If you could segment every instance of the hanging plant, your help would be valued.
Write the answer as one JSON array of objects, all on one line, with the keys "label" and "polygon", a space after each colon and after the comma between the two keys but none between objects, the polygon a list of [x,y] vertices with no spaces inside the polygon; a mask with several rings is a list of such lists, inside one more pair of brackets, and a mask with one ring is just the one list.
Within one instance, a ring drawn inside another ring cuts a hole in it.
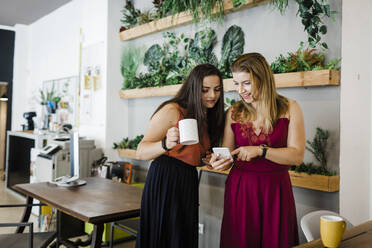
[{"label": "hanging plant", "polygon": [[[298,10],[297,15],[301,16],[301,22],[304,26],[304,30],[308,33],[308,43],[311,48],[315,48],[319,43],[324,49],[328,49],[327,43],[321,41],[321,36],[327,34],[327,27],[322,20],[325,17],[331,18],[332,21],[335,21],[334,15],[338,12],[336,11],[331,11],[330,6],[327,0],[295,0],[298,5]],[[276,8],[283,14],[288,6],[288,0],[270,0],[270,3]]]},{"label": "hanging plant", "polygon": [[226,32],[223,37],[223,41],[221,51],[221,59],[219,64],[220,66],[219,68],[225,78],[231,78],[232,76],[230,69],[230,67],[235,60],[239,56],[243,53],[245,44],[244,33],[240,27],[235,25],[232,25]]},{"label": "hanging plant", "polygon": [[[224,8],[224,0],[201,0],[203,1],[197,0],[183,1],[175,0],[164,0],[161,6],[163,15],[167,11],[172,14],[176,14],[188,10],[192,16],[194,21],[196,22],[203,18],[203,19],[212,20],[218,19],[217,20],[222,23]],[[216,9],[216,13],[213,14],[214,7]]]}]

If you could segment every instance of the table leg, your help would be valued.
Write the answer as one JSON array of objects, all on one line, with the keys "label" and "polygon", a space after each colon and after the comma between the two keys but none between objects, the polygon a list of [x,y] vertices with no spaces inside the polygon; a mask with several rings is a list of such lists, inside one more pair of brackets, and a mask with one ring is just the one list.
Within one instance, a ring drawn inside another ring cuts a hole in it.
[{"label": "table leg", "polygon": [[104,231],[104,224],[102,223],[100,224],[96,224],[94,225],[94,229],[92,235],[92,237],[91,248],[99,248],[101,247],[103,231]]},{"label": "table leg", "polygon": [[[33,200],[33,198],[29,196],[27,196],[26,201],[27,207],[25,207],[24,212],[22,217],[21,222],[28,222],[31,212],[32,206],[29,205],[32,204]],[[25,226],[20,226],[16,228],[16,233],[23,233]]]}]

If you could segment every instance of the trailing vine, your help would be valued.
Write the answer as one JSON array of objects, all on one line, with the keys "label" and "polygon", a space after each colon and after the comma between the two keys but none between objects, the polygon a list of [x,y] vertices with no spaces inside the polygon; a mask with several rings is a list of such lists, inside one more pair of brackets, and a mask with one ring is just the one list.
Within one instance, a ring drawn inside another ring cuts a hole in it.
[{"label": "trailing vine", "polygon": [[[298,5],[298,10],[297,15],[299,15],[301,19],[301,23],[303,24],[304,28],[308,35],[308,43],[311,48],[315,48],[319,43],[324,49],[328,49],[327,43],[321,41],[321,36],[327,34],[327,27],[323,21],[324,17],[332,18],[331,20],[335,21],[334,15],[338,12],[336,11],[331,11],[330,6],[327,0],[295,0]],[[270,0],[270,3],[276,8],[283,14],[288,6],[288,0]]]}]

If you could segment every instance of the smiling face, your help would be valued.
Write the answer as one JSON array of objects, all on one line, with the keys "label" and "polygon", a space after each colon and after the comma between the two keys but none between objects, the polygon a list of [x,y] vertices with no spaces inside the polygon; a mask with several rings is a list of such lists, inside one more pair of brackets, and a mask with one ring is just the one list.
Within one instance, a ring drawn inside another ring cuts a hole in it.
[{"label": "smiling face", "polygon": [[253,89],[253,83],[251,78],[251,74],[247,72],[233,72],[233,81],[236,87],[236,89],[238,93],[246,103],[253,103],[255,100]]},{"label": "smiling face", "polygon": [[202,101],[203,107],[208,108],[213,108],[219,99],[221,94],[221,83],[219,77],[216,75],[212,75],[204,77],[203,81],[202,94]]}]

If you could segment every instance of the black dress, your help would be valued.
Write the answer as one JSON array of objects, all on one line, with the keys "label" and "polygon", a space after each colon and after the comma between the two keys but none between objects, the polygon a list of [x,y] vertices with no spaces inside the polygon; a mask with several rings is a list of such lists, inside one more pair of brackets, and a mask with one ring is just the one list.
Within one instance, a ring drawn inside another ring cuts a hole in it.
[{"label": "black dress", "polygon": [[196,168],[177,159],[166,155],[162,155],[154,160],[151,164],[147,177],[142,197],[141,208],[140,225],[136,244],[136,248],[193,248],[198,246],[198,177]]}]

